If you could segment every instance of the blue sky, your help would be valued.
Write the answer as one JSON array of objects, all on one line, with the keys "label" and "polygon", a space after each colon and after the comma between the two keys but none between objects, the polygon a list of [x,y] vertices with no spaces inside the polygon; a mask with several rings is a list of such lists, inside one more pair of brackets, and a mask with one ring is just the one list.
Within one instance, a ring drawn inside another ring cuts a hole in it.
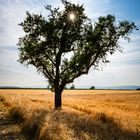
[{"label": "blue sky", "polygon": [[[62,9],[62,5],[60,0],[0,0],[0,85],[2,86],[6,85],[15,86],[27,87],[42,86],[47,86],[47,79],[37,73],[35,68],[31,66],[27,67],[18,63],[18,53],[19,53],[17,48],[18,38],[23,36],[24,34],[21,28],[18,24],[25,18],[25,11],[29,11],[35,13],[43,14],[45,16],[48,14],[45,10],[44,5],[50,4],[54,7],[60,6]],[[131,41],[129,42],[122,40],[120,40],[120,45],[123,49],[123,53],[116,52],[113,56],[108,57],[111,62],[106,65],[101,65],[99,71],[96,71],[91,68],[89,74],[82,76],[74,81],[75,87],[89,87],[93,85],[98,86],[108,86],[131,85],[140,85],[140,31],[135,31],[131,36]],[[126,19],[130,21],[134,21],[140,29],[140,0],[71,0],[71,2],[82,4],[84,3],[85,9],[86,14],[93,20],[91,21],[96,21],[99,16],[104,16],[108,14],[112,14],[115,15],[118,21]]]}]

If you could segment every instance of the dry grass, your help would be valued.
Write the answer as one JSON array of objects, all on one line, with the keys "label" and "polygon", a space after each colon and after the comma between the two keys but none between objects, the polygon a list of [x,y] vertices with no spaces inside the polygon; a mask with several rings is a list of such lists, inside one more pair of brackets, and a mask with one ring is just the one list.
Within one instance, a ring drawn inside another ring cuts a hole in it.
[{"label": "dry grass", "polygon": [[0,102],[4,102],[5,101],[5,97],[2,95],[0,95]]},{"label": "dry grass", "polygon": [[[83,90],[68,90],[64,91],[63,96],[63,109],[59,111],[53,109],[54,100],[53,95],[50,91],[46,90],[0,90],[0,96],[4,99],[3,105],[8,109],[9,115],[18,125],[19,129],[19,133],[24,135],[25,139],[34,140],[111,140],[115,139],[122,140],[140,140],[140,91],[102,90],[89,90],[85,91]],[[4,105],[4,102],[9,103],[10,107]]]},{"label": "dry grass", "polygon": [[9,120],[10,118],[12,122],[15,123],[19,124],[25,120],[25,113],[22,107],[18,106],[13,106],[8,110],[8,114]]}]

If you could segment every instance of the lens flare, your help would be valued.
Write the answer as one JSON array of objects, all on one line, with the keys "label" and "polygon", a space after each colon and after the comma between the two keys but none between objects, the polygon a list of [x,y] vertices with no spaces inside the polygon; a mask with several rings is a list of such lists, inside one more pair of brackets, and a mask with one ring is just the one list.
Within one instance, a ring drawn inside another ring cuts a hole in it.
[{"label": "lens flare", "polygon": [[68,11],[66,15],[66,20],[67,24],[71,25],[69,26],[74,26],[74,28],[77,24],[78,26],[78,18],[79,20],[78,12],[74,9],[72,9]]},{"label": "lens flare", "polygon": [[75,13],[73,12],[72,11],[69,15],[69,19],[73,22],[75,21],[76,17]]}]

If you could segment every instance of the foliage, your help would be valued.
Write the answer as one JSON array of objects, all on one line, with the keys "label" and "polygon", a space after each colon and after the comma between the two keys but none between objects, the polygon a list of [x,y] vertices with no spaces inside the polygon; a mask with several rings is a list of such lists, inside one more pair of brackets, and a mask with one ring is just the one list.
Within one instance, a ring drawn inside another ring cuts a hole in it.
[{"label": "foliage", "polygon": [[95,86],[91,86],[90,89],[95,89]]},{"label": "foliage", "polygon": [[[98,70],[100,63],[105,63],[109,62],[107,59],[108,54],[112,54],[117,50],[122,51],[117,41],[121,38],[129,40],[129,35],[136,27],[133,22],[123,21],[116,23],[115,17],[111,15],[103,16],[99,17],[97,22],[93,23],[85,14],[83,5],[73,4],[65,0],[61,0],[64,6],[64,10],[62,11],[58,8],[52,9],[49,5],[45,7],[50,13],[47,18],[43,17],[42,15],[26,13],[26,17],[24,21],[20,24],[25,32],[25,36],[19,39],[19,62],[28,65],[32,65],[36,67],[38,72],[43,74],[48,80],[53,90],[57,94],[61,94],[66,85],[73,82],[75,79],[84,74],[88,74],[91,67]],[[75,13],[75,19],[70,19],[70,13]]]},{"label": "foliage", "polygon": [[71,85],[70,89],[75,89],[75,87],[72,83],[72,87]]}]

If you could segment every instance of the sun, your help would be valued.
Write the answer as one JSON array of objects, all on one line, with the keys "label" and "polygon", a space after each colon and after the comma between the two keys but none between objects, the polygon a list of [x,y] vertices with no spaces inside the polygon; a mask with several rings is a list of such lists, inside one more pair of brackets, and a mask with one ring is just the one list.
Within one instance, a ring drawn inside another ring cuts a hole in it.
[{"label": "sun", "polygon": [[70,12],[69,15],[69,21],[70,19],[73,23],[76,19],[76,16],[74,12]]},{"label": "sun", "polygon": [[72,10],[68,12],[67,15],[67,22],[69,25],[76,26],[78,19],[78,15],[76,11],[74,10]]}]

